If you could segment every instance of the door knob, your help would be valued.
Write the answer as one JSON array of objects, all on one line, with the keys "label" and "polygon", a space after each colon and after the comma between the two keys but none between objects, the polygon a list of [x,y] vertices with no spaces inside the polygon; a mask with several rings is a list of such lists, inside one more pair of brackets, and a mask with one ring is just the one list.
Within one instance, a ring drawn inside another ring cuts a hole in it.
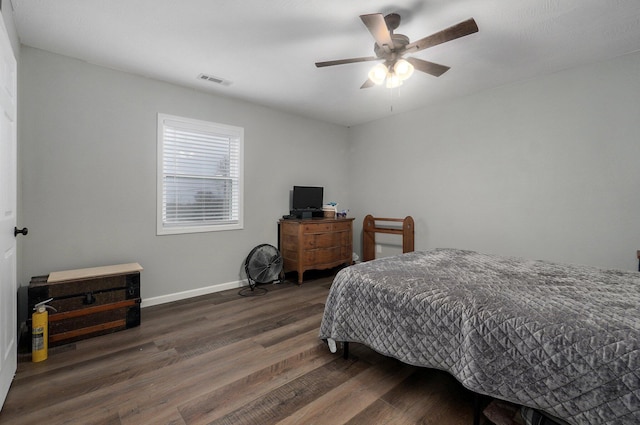
[{"label": "door knob", "polygon": [[24,227],[26,228],[19,229],[16,227],[14,227],[14,235],[16,238],[18,234],[27,235],[28,233],[28,228]]}]

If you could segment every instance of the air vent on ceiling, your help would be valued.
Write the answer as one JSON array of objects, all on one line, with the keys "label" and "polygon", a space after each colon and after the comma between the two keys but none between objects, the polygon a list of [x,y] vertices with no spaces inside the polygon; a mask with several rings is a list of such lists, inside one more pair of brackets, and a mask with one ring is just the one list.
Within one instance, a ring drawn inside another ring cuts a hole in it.
[{"label": "air vent on ceiling", "polygon": [[199,74],[198,79],[218,84],[225,86],[229,86],[233,83],[231,81],[220,78],[215,76],[204,74]]}]

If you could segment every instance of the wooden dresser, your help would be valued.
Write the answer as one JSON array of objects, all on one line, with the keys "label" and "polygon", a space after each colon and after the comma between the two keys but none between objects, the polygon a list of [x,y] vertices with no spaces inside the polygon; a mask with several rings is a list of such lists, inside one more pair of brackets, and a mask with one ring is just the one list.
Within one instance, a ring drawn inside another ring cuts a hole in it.
[{"label": "wooden dresser", "polygon": [[353,234],[352,226],[354,218],[331,219],[327,218],[312,218],[310,219],[280,219],[280,250],[284,260],[284,271],[297,271],[299,284],[303,283],[303,273],[308,270],[315,269],[326,269],[336,267],[344,264],[349,266],[352,262]]}]

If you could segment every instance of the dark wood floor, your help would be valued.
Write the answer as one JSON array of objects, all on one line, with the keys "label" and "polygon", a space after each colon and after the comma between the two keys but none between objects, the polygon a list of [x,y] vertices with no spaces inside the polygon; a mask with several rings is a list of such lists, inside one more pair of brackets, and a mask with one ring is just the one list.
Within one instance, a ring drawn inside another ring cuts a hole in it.
[{"label": "dark wood floor", "polygon": [[310,274],[311,278],[300,287],[290,282],[267,286],[269,293],[260,297],[241,297],[233,290],[143,309],[140,327],[51,349],[45,363],[31,363],[28,354],[20,358],[17,373],[0,417],[0,424],[277,424],[407,424],[470,425],[472,421],[472,396],[446,373],[409,366],[382,356],[361,345],[351,344],[351,358],[344,361],[339,354],[332,354],[318,336],[319,323],[332,278],[328,273]]}]

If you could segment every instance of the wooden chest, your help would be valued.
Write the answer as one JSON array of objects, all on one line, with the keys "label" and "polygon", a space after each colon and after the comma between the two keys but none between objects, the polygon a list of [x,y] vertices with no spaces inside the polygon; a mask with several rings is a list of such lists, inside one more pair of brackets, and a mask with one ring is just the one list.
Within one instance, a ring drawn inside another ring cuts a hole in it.
[{"label": "wooden chest", "polygon": [[303,271],[314,269],[325,269],[352,264],[352,228],[353,218],[332,219],[326,218],[312,218],[310,219],[292,219],[280,220],[280,248],[284,261],[284,271],[297,271],[299,285],[303,282]]},{"label": "wooden chest", "polygon": [[144,269],[137,263],[119,265],[65,271],[52,273],[46,276],[33,277],[28,288],[28,299],[29,311],[33,311],[34,305],[50,298],[54,298],[49,304],[58,311],[49,313],[49,347],[59,345],[140,325],[140,272]]}]

